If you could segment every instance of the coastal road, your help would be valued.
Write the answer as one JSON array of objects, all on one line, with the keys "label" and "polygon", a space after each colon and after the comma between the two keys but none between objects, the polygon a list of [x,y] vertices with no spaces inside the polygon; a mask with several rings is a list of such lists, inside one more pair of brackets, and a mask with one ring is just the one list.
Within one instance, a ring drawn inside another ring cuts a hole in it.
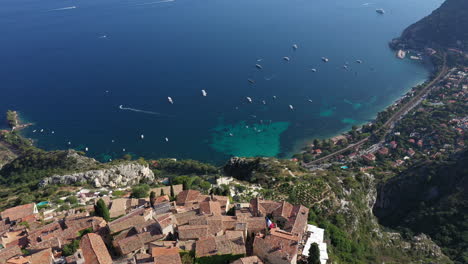
[{"label": "coastal road", "polygon": [[[431,82],[427,84],[425,88],[415,96],[399,110],[395,113],[385,122],[383,126],[378,129],[375,133],[377,133],[384,129],[386,130],[384,135],[388,134],[395,123],[399,120],[422,101],[422,98],[426,96],[432,89],[434,85],[438,83],[441,79],[447,75],[448,71],[446,64],[446,56],[444,53],[444,58],[443,65],[439,73]],[[369,136],[361,140],[342,149],[332,153],[328,155],[305,164],[303,166],[307,168],[311,167],[317,164],[330,159],[347,151],[358,148],[368,141],[371,136]]]}]

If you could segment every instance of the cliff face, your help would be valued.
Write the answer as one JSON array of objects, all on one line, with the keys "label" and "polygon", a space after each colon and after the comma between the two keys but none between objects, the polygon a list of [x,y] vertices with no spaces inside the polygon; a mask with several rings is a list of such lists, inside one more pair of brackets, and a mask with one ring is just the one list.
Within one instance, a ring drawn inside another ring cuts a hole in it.
[{"label": "cliff face", "polygon": [[446,0],[442,5],[431,14],[410,26],[405,30],[400,38],[395,40],[393,44],[397,45],[399,44],[413,48],[417,48],[430,47],[434,48],[438,47],[453,48],[468,50],[468,1],[464,0]]},{"label": "cliff face", "polygon": [[437,244],[443,248],[443,252],[457,263],[468,263],[468,254],[465,249],[468,248],[468,236],[464,235],[467,230],[466,219],[468,219],[468,152],[464,152],[461,156],[445,162],[427,162],[411,168],[380,186],[378,190],[377,200],[373,209],[381,224],[397,229],[409,231],[413,233],[423,233],[429,235]]},{"label": "cliff face", "polygon": [[41,186],[45,186],[49,184],[63,184],[68,185],[76,183],[89,183],[98,188],[101,187],[120,187],[129,186],[140,183],[142,181],[154,181],[154,173],[146,166],[135,163],[128,163],[126,164],[121,164],[113,166],[109,168],[97,170],[92,170],[84,172],[62,175],[55,175],[44,179],[38,184]]}]

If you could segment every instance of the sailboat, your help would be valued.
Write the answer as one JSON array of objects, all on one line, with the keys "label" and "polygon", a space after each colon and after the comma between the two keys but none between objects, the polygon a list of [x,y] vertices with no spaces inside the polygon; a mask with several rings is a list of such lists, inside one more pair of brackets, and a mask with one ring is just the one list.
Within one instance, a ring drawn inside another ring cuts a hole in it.
[{"label": "sailboat", "polygon": [[203,96],[206,97],[207,96],[207,92],[205,90],[201,90]]},{"label": "sailboat", "polygon": [[169,103],[173,104],[174,102],[172,98],[171,97],[167,97],[167,98],[169,102]]},{"label": "sailboat", "polygon": [[294,110],[294,107],[291,105],[289,105],[289,108],[292,110]]}]

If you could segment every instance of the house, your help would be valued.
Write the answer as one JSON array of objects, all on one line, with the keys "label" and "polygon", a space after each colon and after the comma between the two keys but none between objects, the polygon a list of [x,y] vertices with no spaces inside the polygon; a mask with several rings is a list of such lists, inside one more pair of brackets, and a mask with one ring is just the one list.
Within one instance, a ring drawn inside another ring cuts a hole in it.
[{"label": "house", "polygon": [[322,150],[320,149],[316,149],[315,148],[314,153],[318,155],[322,154]]},{"label": "house", "polygon": [[389,144],[392,149],[396,149],[398,145],[396,141],[391,141]]},{"label": "house", "polygon": [[263,262],[256,256],[249,256],[251,257],[247,257],[241,258],[232,262],[231,264],[263,264]]},{"label": "house", "polygon": [[325,230],[317,227],[313,225],[308,225],[307,229],[308,235],[308,237],[303,249],[302,254],[304,256],[308,257],[309,255],[309,251],[312,244],[315,243],[318,245],[320,253],[320,263],[322,264],[326,264],[328,260],[327,244],[325,243],[324,242],[324,234]]},{"label": "house", "polygon": [[198,258],[216,255],[246,255],[245,241],[241,231],[236,231],[225,235],[213,237],[214,236],[203,237],[196,241],[195,256]]},{"label": "house", "polygon": [[8,260],[16,256],[18,256],[23,255],[23,254],[20,247],[18,246],[14,246],[9,248],[0,249],[0,263],[6,263],[7,261]]},{"label": "house", "polygon": [[10,223],[17,222],[21,222],[25,221],[27,222],[31,222],[35,220],[38,213],[38,211],[37,207],[35,203],[29,203],[31,204],[27,204],[9,208],[1,212],[0,215],[1,219],[9,221]]},{"label": "house", "polygon": [[273,264],[297,264],[297,256],[300,237],[294,235],[288,232],[275,228],[276,229],[271,229],[269,234],[264,236],[262,235],[257,235],[254,240],[253,247],[253,253],[259,257],[263,262]]},{"label": "house", "polygon": [[179,239],[184,240],[186,240],[197,239],[201,237],[205,237],[209,235],[208,230],[209,230],[208,225],[186,225],[182,226],[180,226],[176,229],[178,229]]},{"label": "house", "polygon": [[174,247],[168,247],[170,248],[164,247],[154,247],[151,252],[154,259],[154,263],[157,264],[182,264],[182,262],[179,253],[179,249]]},{"label": "house", "polygon": [[383,147],[379,149],[378,152],[380,155],[388,155],[389,151],[389,149],[385,147]]},{"label": "house", "polygon": [[407,152],[409,156],[414,156],[415,155],[415,151],[411,148],[409,148]]},{"label": "house", "polygon": [[181,192],[180,192],[177,197],[176,204],[179,206],[190,206],[198,202],[197,198],[200,196],[200,192],[195,190],[186,190]]},{"label": "house", "polygon": [[55,263],[55,259],[51,248],[49,248],[35,253],[30,256],[30,264],[53,264]]},{"label": "house", "polygon": [[361,156],[364,160],[369,161],[375,161],[376,159],[375,155],[371,153],[367,154]]},{"label": "house", "polygon": [[85,260],[85,264],[112,264],[112,260],[110,255],[104,242],[100,236],[96,234],[92,233],[88,233],[81,238],[80,242],[80,246],[84,260]]},{"label": "house", "polygon": [[221,205],[218,201],[211,198],[207,199],[208,200],[203,201],[199,204],[199,208],[200,214],[215,215],[221,215],[222,211],[221,210]]},{"label": "house", "polygon": [[159,228],[161,233],[166,236],[169,234],[174,234],[174,226],[176,221],[174,215],[171,213],[166,213],[168,214],[158,215],[155,220],[158,228]]},{"label": "house", "polygon": [[108,226],[110,233],[115,233],[134,227],[135,225],[139,225],[143,224],[147,221],[152,218],[153,214],[153,210],[149,208],[139,208],[124,216],[109,223]]}]

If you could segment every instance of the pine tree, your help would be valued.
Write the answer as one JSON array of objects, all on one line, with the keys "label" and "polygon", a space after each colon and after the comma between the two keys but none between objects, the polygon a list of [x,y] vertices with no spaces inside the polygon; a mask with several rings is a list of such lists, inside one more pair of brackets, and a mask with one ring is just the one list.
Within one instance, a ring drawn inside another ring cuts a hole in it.
[{"label": "pine tree", "polygon": [[307,259],[307,263],[310,264],[320,264],[320,251],[317,243],[313,243],[310,248],[309,251],[309,255]]},{"label": "pine tree", "polygon": [[156,195],[154,191],[151,191],[150,196],[150,203],[151,207],[154,207],[155,202],[156,198]]},{"label": "pine tree", "polygon": [[174,188],[173,189],[173,185],[171,182],[170,187],[170,195],[171,197],[175,197]]},{"label": "pine tree", "polygon": [[110,219],[110,215],[109,210],[103,199],[99,199],[95,206],[95,214],[98,216],[102,217],[105,221],[109,221]]}]

